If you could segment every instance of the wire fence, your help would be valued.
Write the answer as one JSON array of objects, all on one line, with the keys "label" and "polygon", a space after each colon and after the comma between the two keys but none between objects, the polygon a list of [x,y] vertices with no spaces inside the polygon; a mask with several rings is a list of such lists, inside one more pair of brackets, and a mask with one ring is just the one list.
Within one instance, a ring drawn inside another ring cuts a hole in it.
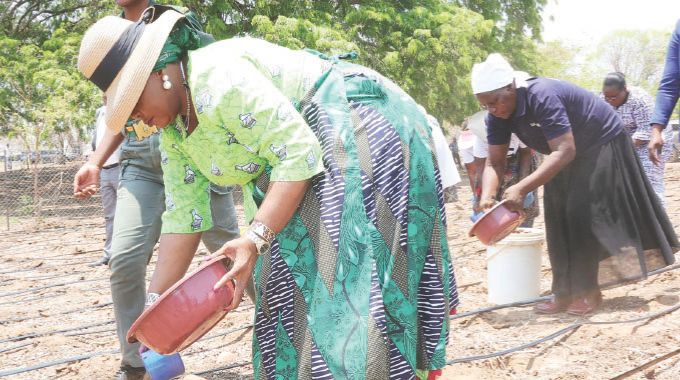
[{"label": "wire fence", "polygon": [[76,172],[85,161],[85,157],[80,154],[29,154],[21,152],[14,154],[0,156],[0,217],[0,230],[16,230],[39,229],[56,224],[65,218],[70,220],[79,219],[86,219],[103,215],[101,201],[98,194],[87,200],[78,200],[73,197],[73,179]]},{"label": "wire fence", "polygon": [[[57,225],[65,219],[70,221],[87,220],[103,216],[103,211],[99,192],[85,201],[73,198],[73,178],[86,159],[83,154],[60,154],[52,153],[39,155],[22,153],[0,156],[0,231],[32,230],[34,231]],[[455,186],[445,190],[445,199],[446,203],[458,201],[457,194]],[[233,195],[236,204],[242,204],[242,194],[239,188],[235,188]]]}]

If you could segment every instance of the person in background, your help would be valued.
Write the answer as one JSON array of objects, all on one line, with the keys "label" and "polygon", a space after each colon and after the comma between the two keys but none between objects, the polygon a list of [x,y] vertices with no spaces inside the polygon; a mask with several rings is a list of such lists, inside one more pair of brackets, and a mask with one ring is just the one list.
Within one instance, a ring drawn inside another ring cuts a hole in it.
[{"label": "person in background", "polygon": [[[113,227],[116,208],[117,192],[120,177],[119,154],[119,148],[110,155],[101,168],[100,175],[100,183],[99,190],[101,197],[105,221],[106,239],[102,258],[89,265],[93,267],[100,265],[108,265],[111,255],[111,246],[113,234]],[[92,143],[92,152],[95,152],[97,147],[101,144],[106,132],[105,114],[106,110],[106,96],[104,96],[102,106],[96,110],[95,116],[96,122]]]},{"label": "person in background", "polygon": [[[162,222],[161,217],[165,209],[174,209],[177,200],[167,195],[162,168],[169,158],[160,151],[160,134],[157,129],[143,123],[129,121],[113,133],[109,127],[103,140],[89,160],[79,170],[74,179],[74,195],[78,198],[86,198],[93,194],[99,183],[100,169],[112,153],[120,147],[121,175],[117,201],[109,266],[111,271],[110,280],[118,338],[122,356],[120,368],[114,377],[118,380],[142,380],[146,374],[139,351],[139,343],[127,343],[126,335],[130,327],[144,309],[146,301],[146,268],[160,235]],[[212,225],[202,236],[203,243],[210,252],[215,252],[227,242],[239,236],[238,223],[230,187],[210,185],[206,192],[209,198],[206,206],[212,208],[211,217],[204,223]],[[177,38],[196,37],[202,46],[214,41],[211,36],[201,31],[201,27],[194,15],[185,8],[172,8],[188,14],[183,21],[177,24]],[[117,4],[123,8],[122,18],[133,21],[139,20],[147,7],[154,6],[154,20],[167,8],[147,0],[116,0]],[[106,119],[121,100],[108,97]],[[252,282],[244,284],[250,295],[254,295]],[[170,51],[167,55],[172,56],[178,53]]]},{"label": "person in background", "polygon": [[[512,134],[508,149],[506,160],[506,167],[503,179],[497,197],[500,197],[508,187],[514,185],[532,173],[537,168],[537,160],[536,153],[519,140],[515,134]],[[473,147],[473,155],[475,159],[475,166],[477,171],[475,187],[483,191],[482,179],[489,148],[486,140],[475,135],[475,141]],[[528,193],[524,199],[523,208],[525,219],[521,226],[527,228],[533,227],[534,220],[540,213],[537,194],[537,190]],[[477,212],[481,212],[481,208],[477,202],[473,209]],[[475,214],[472,219],[475,221],[481,214]]]},{"label": "person in background", "polygon": [[657,165],[662,165],[664,145],[672,145],[672,142],[665,138],[669,135],[662,133],[669,123],[670,118],[680,96],[680,19],[672,33],[668,46],[664,69],[656,96],[656,104],[650,122],[652,129],[652,134],[651,139],[648,145],[648,153],[651,161]]},{"label": "person in background", "polygon": [[[673,148],[671,144],[664,144],[657,164],[653,163],[650,158],[648,148],[652,133],[650,121],[652,113],[652,99],[646,91],[640,88],[627,86],[624,74],[617,72],[608,73],[604,80],[601,97],[615,109],[623,122],[624,130],[632,139],[637,155],[641,162],[645,173],[653,187],[662,204],[665,204],[664,187],[664,170],[666,161],[671,157]],[[664,141],[672,141],[672,129],[666,128],[663,134]]]},{"label": "person in background", "polygon": [[464,130],[459,136],[457,140],[458,142],[458,149],[460,160],[464,167],[467,174],[469,183],[472,193],[471,203],[473,207],[473,215],[477,213],[480,210],[474,210],[474,206],[478,203],[480,193],[476,183],[478,183],[477,176],[478,171],[476,167],[473,152],[475,137],[473,133],[468,130]]},{"label": "person in background", "polygon": [[9,143],[7,143],[4,148],[4,161],[5,169],[6,171],[11,170],[12,170],[12,162],[11,153],[9,147]]},{"label": "person in background", "polygon": [[449,148],[452,155],[457,168],[460,170],[464,169],[460,159],[458,144],[458,138],[454,131],[454,135],[451,138],[449,145]]},{"label": "person in background", "polygon": [[439,169],[439,177],[442,188],[446,194],[449,190],[454,190],[455,195],[455,185],[462,181],[452,156],[442,129],[440,124],[435,117],[429,114],[422,105],[418,105],[419,111],[426,115],[427,120],[432,132],[433,146]]},{"label": "person in background", "polygon": [[651,271],[665,267],[675,262],[674,254],[680,247],[675,231],[654,190],[645,175],[621,120],[612,108],[589,91],[564,81],[546,78],[516,79],[513,67],[499,54],[493,53],[484,62],[473,65],[471,80],[473,92],[481,106],[490,112],[486,120],[489,155],[483,175],[483,189],[480,205],[485,209],[492,207],[505,171],[507,153],[512,133],[516,134],[523,143],[545,155],[542,164],[532,173],[504,191],[502,197],[510,209],[520,210],[526,195],[544,185],[544,211],[547,243],[553,277],[553,299],[536,305],[535,312],[547,314],[563,312],[578,315],[593,313],[602,303],[601,286],[619,284],[646,277]]}]

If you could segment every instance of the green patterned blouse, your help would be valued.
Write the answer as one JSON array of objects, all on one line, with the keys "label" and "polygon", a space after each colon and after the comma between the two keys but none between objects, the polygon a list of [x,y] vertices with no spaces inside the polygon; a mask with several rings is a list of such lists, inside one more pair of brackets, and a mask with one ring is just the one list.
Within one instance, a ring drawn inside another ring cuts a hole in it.
[{"label": "green patterned blouse", "polygon": [[251,194],[253,187],[252,180],[258,177],[268,165],[271,169],[271,181],[298,181],[308,179],[323,171],[319,142],[296,108],[299,101],[330,64],[307,52],[290,50],[253,38],[239,38],[217,42],[189,54],[188,79],[199,123],[198,127],[188,137],[180,122],[162,131],[161,150],[166,195],[166,210],[163,216],[162,233],[188,233],[208,230],[212,227],[208,187],[211,182],[220,185],[243,185],[246,216],[250,221],[256,210]]}]

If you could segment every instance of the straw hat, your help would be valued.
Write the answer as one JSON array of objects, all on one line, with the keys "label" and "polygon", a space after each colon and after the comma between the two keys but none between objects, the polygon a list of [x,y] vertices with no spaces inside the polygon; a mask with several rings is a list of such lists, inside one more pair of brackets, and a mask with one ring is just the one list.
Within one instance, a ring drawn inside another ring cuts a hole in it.
[{"label": "straw hat", "polygon": [[137,103],[163,47],[176,22],[184,17],[182,13],[172,10],[166,10],[154,22],[147,24],[143,21],[133,22],[119,17],[109,16],[102,18],[89,28],[82,39],[78,60],[78,69],[90,80],[103,90],[107,98],[107,110],[105,118],[108,129],[118,134],[124,126]]}]

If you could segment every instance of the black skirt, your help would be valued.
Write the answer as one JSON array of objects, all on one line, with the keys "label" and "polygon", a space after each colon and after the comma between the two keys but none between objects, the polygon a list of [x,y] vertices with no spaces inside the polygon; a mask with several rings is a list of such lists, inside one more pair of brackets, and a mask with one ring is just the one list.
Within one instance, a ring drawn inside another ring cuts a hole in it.
[{"label": "black skirt", "polygon": [[645,174],[628,136],[622,133],[611,141],[577,156],[575,160],[571,163],[546,184],[544,190],[544,210],[547,242],[553,275],[553,293],[558,296],[580,296],[600,288],[646,278],[648,273],[674,263],[674,252],[680,250],[680,245],[669,219]]}]

